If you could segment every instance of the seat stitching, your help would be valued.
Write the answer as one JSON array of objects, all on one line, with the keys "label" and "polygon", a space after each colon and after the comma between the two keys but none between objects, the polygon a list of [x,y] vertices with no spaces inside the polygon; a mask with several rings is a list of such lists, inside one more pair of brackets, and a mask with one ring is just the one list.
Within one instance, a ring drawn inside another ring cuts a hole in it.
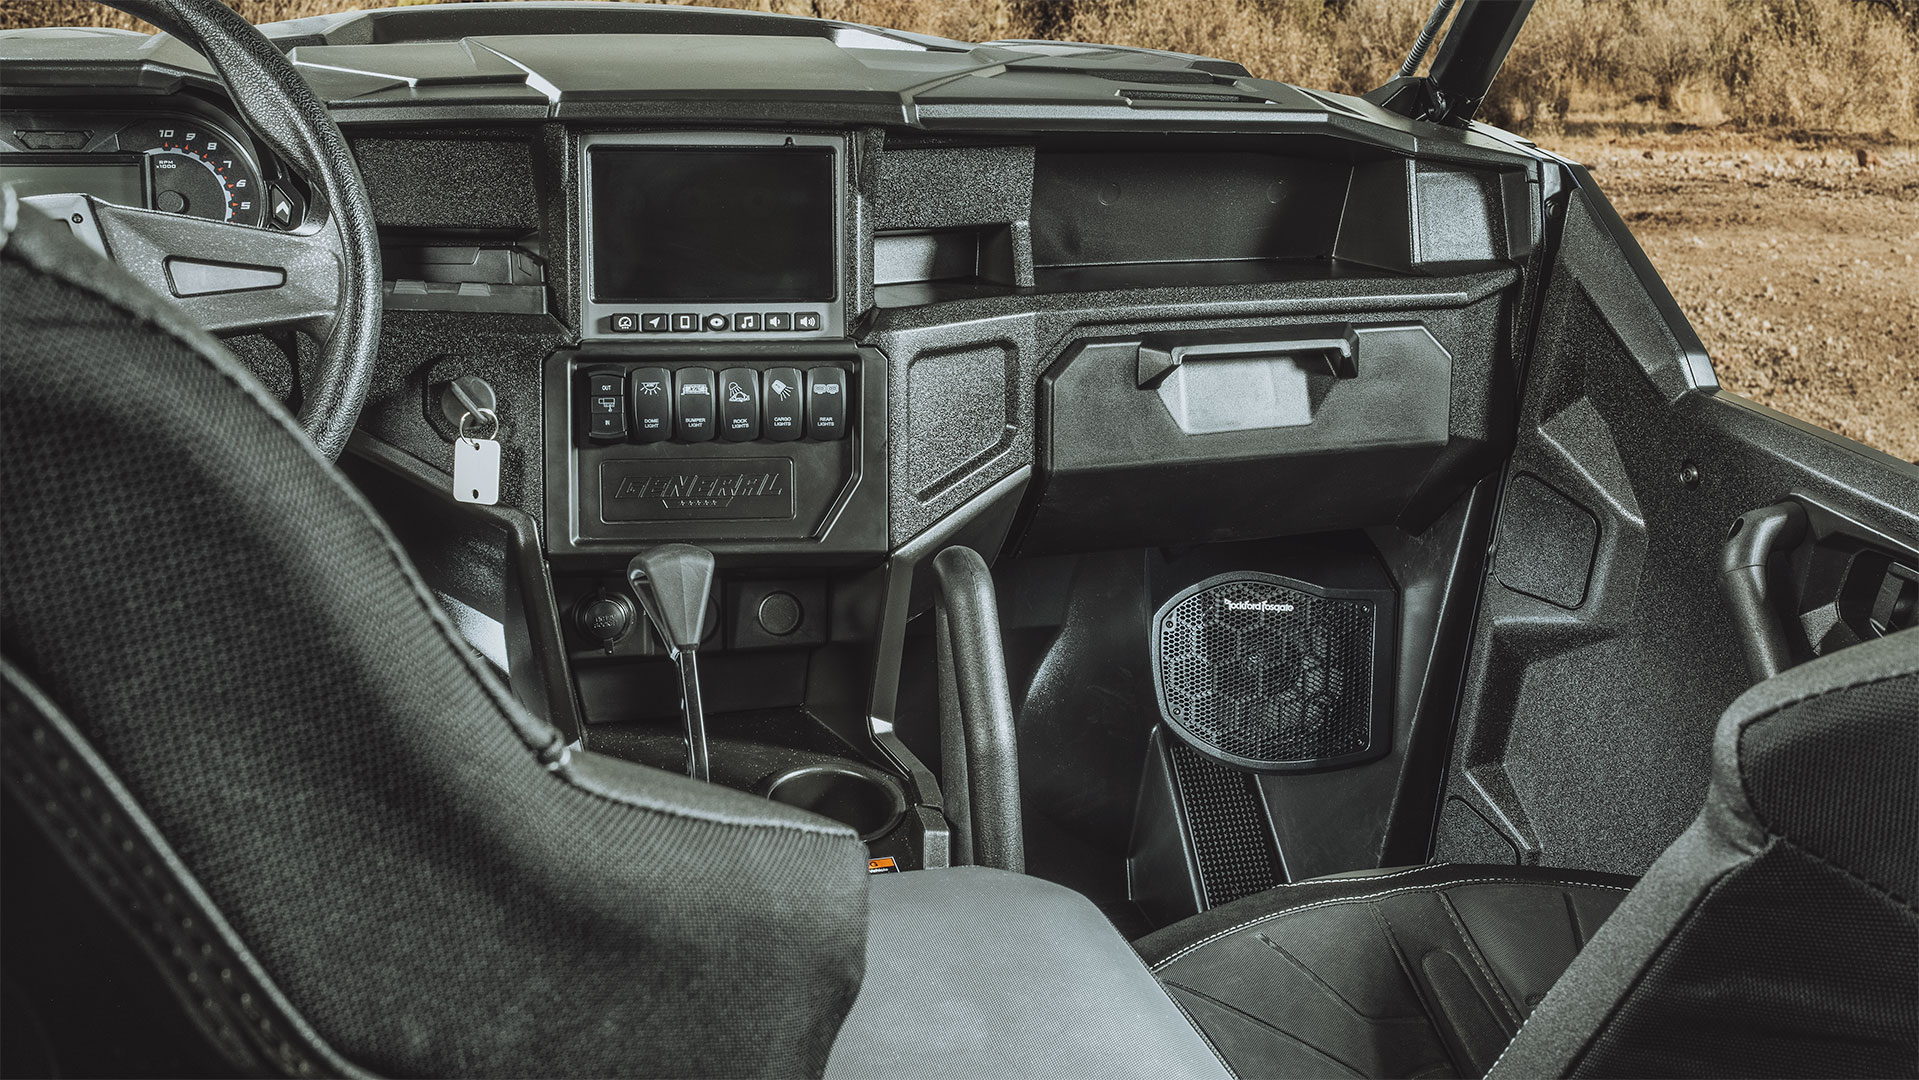
[{"label": "seat stitching", "polygon": [[1351,897],[1334,897],[1268,913],[1222,930],[1184,947],[1151,967],[1156,972],[1195,950],[1245,929],[1279,917],[1336,904],[1364,902],[1412,892],[1427,891],[1476,884],[1495,884],[1563,888],[1591,888],[1626,893],[1632,890],[1620,886],[1582,882],[1483,877],[1423,885],[1407,886],[1397,889]]},{"label": "seat stitching", "polygon": [[[1165,992],[1164,984],[1161,984],[1162,993],[1172,1003],[1189,1025],[1213,1054],[1225,1072],[1236,1080],[1240,1080],[1239,1075],[1216,1045],[1211,1037],[1186,1008],[1174,995]],[[1155,975],[1155,983],[1160,982]]]},{"label": "seat stitching", "polygon": [[1435,898],[1455,927],[1468,953],[1493,991],[1495,998],[1511,1019],[1515,1031],[1524,1018],[1518,1014],[1500,982],[1483,956],[1449,898],[1442,891]]},{"label": "seat stitching", "polygon": [[1167,980],[1168,985],[1206,1001],[1245,1019],[1347,1070],[1356,1077],[1364,1077],[1368,1074],[1363,1070],[1289,1032],[1277,1027],[1268,1021],[1198,989],[1173,980]]},{"label": "seat stitching", "polygon": [[[1400,878],[1406,876],[1432,872],[1458,864],[1439,862],[1404,869],[1368,877],[1347,879],[1335,879],[1323,878],[1282,884],[1265,891],[1271,893],[1284,893],[1298,889],[1303,889],[1332,880],[1346,880],[1363,881],[1368,883]],[[1152,970],[1158,970],[1155,964]]]},{"label": "seat stitching", "polygon": [[1404,869],[1382,874],[1348,878],[1317,878],[1278,886],[1279,889],[1303,888],[1329,881],[1347,880],[1372,882],[1393,879],[1409,875],[1433,871],[1439,868],[1456,865],[1448,862],[1439,862]]},{"label": "seat stitching", "polygon": [[[67,754],[80,763],[79,772],[99,787],[107,811],[97,823],[99,836],[121,838],[123,855],[170,882],[185,899],[168,899],[168,889],[155,901],[175,911],[187,911],[201,920],[200,928],[180,927],[205,950],[209,942],[228,953],[305,1046],[328,1067],[346,1076],[369,1076],[341,1055],[287,998],[257,955],[250,949],[158,829],[72,720],[38,685],[27,672],[0,656],[0,672],[6,692],[3,706],[9,733],[24,734],[28,726],[52,733],[45,747],[29,734],[23,740],[43,767],[65,763]],[[195,967],[190,959],[167,959],[159,954],[156,937],[133,925],[132,913],[93,869],[73,864],[71,869],[133,937],[164,977]],[[50,843],[67,852],[81,851],[99,841],[83,832],[57,837],[47,832],[40,814],[27,807]],[[259,1032],[275,1042],[284,1037],[266,1026],[272,1020],[236,1000],[244,1015],[262,1025]],[[8,779],[32,784],[49,782],[45,777],[34,777],[31,766],[9,774]],[[61,798],[73,798],[73,790],[59,790],[57,777],[53,781]],[[58,813],[73,814],[72,806],[60,806]],[[19,754],[10,754],[9,764],[16,762]]]},{"label": "seat stitching", "polygon": [[1919,915],[1919,907],[1900,893],[1865,876],[1825,856],[1815,849],[1803,844],[1784,834],[1767,830],[1780,841],[1797,852],[1843,874],[1882,895],[1911,914]]}]

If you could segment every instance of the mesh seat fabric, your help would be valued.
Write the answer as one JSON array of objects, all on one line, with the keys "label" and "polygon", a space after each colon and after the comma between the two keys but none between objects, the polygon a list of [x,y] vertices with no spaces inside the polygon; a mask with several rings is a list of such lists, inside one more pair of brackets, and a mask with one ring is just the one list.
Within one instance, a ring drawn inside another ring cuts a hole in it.
[{"label": "mesh seat fabric", "polygon": [[525,712],[470,658],[381,523],[231,356],[53,223],[23,208],[5,240],[0,313],[0,562],[5,574],[0,640],[7,662],[65,714],[312,1031],[357,1068],[402,1075],[817,1075],[863,973],[866,910],[865,851],[850,830],[821,818],[670,774],[563,751],[557,731]]}]

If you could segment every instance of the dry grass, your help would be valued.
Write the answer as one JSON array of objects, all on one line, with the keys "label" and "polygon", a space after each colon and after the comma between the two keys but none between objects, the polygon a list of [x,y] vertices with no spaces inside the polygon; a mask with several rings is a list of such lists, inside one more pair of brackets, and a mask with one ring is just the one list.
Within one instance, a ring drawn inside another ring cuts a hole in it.
[{"label": "dry grass", "polygon": [[1746,128],[1782,127],[1892,138],[1919,134],[1919,33],[1886,9],[1843,0],[1549,0],[1536,8],[1505,69],[1486,118],[1503,126],[1555,131],[1570,113],[1600,107],[1671,121],[1711,124],[1727,120]]},{"label": "dry grass", "polygon": [[[1601,108],[1667,121],[1772,126],[1889,138],[1919,135],[1919,4],[1908,4],[1903,20],[1891,7],[1848,0],[1541,0],[1485,108],[1487,120],[1510,128],[1555,133],[1570,114]],[[1349,93],[1366,91],[1391,77],[1428,10],[1427,0],[699,0],[718,6],[837,18],[968,40],[1043,37],[1154,47],[1233,58],[1263,77]],[[139,26],[131,17],[85,0],[0,0],[0,28],[39,25]],[[228,0],[256,23],[370,5],[357,0]]]}]

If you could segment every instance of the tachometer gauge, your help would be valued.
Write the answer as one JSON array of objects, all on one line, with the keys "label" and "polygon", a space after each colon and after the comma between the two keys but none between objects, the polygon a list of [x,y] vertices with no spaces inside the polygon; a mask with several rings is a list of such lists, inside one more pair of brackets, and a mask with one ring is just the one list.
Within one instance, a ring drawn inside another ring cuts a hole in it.
[{"label": "tachometer gauge", "polygon": [[153,145],[144,151],[150,206],[157,210],[252,226],[261,226],[265,215],[265,200],[258,171],[238,144],[217,129],[168,118],[157,122],[150,136]]}]

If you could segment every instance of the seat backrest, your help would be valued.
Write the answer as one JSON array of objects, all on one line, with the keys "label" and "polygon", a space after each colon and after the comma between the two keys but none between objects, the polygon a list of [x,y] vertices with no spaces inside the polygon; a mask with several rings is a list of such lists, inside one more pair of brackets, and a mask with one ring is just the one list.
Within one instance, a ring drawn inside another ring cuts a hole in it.
[{"label": "seat backrest", "polygon": [[0,261],[0,613],[8,792],[140,939],[235,1069],[436,1075],[817,1075],[864,972],[866,853],[851,830],[808,813],[624,762],[567,751],[554,728],[528,714],[468,654],[382,523],[230,354],[56,224],[0,195],[9,209]]},{"label": "seat backrest", "polygon": [[1489,1076],[1906,1076],[1919,1074],[1919,725],[1919,630],[1910,630],[1807,663],[1756,686],[1733,703],[1717,726],[1712,779],[1705,807],[1580,953],[1515,1037]]}]

